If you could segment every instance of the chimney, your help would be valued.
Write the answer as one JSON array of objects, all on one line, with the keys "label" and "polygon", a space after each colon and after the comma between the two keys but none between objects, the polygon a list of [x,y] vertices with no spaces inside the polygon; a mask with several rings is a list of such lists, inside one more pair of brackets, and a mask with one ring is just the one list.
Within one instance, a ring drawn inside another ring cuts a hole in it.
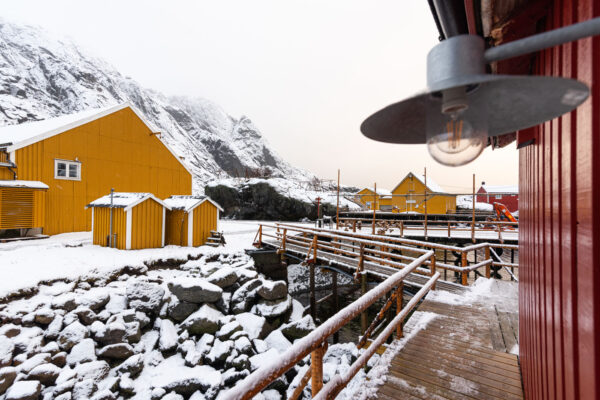
[{"label": "chimney", "polygon": [[482,181],[481,185],[483,185],[481,186],[485,185],[485,181]]}]

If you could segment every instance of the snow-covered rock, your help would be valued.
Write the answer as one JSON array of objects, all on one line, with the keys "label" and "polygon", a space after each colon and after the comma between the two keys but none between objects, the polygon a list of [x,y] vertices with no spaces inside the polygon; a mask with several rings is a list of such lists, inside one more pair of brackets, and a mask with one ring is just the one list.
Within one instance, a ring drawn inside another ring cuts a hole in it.
[{"label": "snow-covered rock", "polygon": [[52,384],[55,382],[62,369],[51,363],[46,363],[37,366],[30,371],[27,376],[27,380],[36,380],[47,386]]},{"label": "snow-covered rock", "polygon": [[230,286],[236,282],[238,278],[237,274],[233,268],[229,266],[224,267],[219,269],[206,278],[208,282],[223,288]]},{"label": "snow-covered rock", "polygon": [[24,380],[16,382],[10,387],[6,393],[5,400],[37,400],[41,392],[42,387],[40,382],[31,380]]},{"label": "snow-covered rock", "polygon": [[250,339],[263,338],[268,334],[269,328],[265,318],[251,313],[246,312],[236,315],[236,319],[240,324],[245,332],[247,332]]},{"label": "snow-covered rock", "polygon": [[222,289],[218,286],[211,283],[204,279],[196,278],[180,277],[168,282],[168,288],[179,300],[191,303],[211,303],[215,302],[221,298]]},{"label": "snow-covered rock", "polygon": [[258,291],[259,296],[266,300],[276,300],[284,298],[288,295],[287,288],[287,284],[283,281],[275,281],[263,280],[261,286]]},{"label": "snow-covered rock", "polygon": [[257,354],[251,357],[250,356],[251,370],[253,371],[268,363],[272,362],[277,359],[279,355],[279,351],[273,348],[265,352]]},{"label": "snow-covered rock", "polygon": [[133,347],[127,343],[118,343],[105,346],[97,350],[97,354],[99,357],[111,359],[116,360],[122,360],[131,357],[134,353]]},{"label": "snow-covered rock", "polygon": [[280,328],[282,332],[287,338],[292,339],[302,338],[315,329],[316,327],[312,318],[310,315],[306,315],[306,316],[299,320],[291,322],[285,325]]},{"label": "snow-covered rock", "polygon": [[0,367],[8,366],[12,363],[12,359],[15,348],[14,344],[12,340],[5,336],[0,336]]},{"label": "snow-covered rock", "polygon": [[273,348],[277,349],[281,353],[285,352],[292,344],[283,334],[280,330],[275,330],[269,334],[264,340],[269,348]]},{"label": "snow-covered rock", "polygon": [[75,321],[63,329],[60,333],[58,337],[58,342],[61,348],[68,351],[76,344],[89,336],[89,333],[86,327],[79,322]]},{"label": "snow-covered rock", "polygon": [[281,316],[287,312],[291,308],[292,304],[291,300],[291,296],[287,295],[288,296],[284,298],[279,300],[266,300],[262,299],[252,308],[252,312],[267,318],[275,318]]},{"label": "snow-covered rock", "polygon": [[159,346],[160,351],[170,351],[174,349],[177,345],[178,336],[177,331],[173,323],[170,320],[166,319],[160,321]]},{"label": "snow-covered rock", "polygon": [[94,340],[90,338],[87,338],[74,345],[67,357],[67,363],[72,366],[74,366],[79,363],[94,361],[96,360],[96,346]]},{"label": "snow-covered rock", "polygon": [[0,369],[0,395],[4,394],[7,389],[12,385],[17,375],[17,371],[15,367],[4,367]]},{"label": "snow-covered rock", "polygon": [[214,308],[207,304],[204,304],[199,310],[188,317],[181,325],[183,328],[187,329],[190,334],[199,335],[206,333],[215,334],[219,328],[223,314]]},{"label": "snow-covered rock", "polygon": [[151,314],[157,314],[161,307],[165,291],[162,287],[156,284],[135,280],[127,285],[126,291],[128,306],[136,310]]}]

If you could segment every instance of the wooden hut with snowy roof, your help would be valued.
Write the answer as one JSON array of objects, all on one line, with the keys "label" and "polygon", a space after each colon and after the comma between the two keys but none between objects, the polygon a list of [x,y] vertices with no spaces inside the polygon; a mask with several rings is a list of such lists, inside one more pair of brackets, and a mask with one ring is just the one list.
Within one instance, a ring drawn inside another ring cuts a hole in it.
[{"label": "wooden hut with snowy roof", "polygon": [[427,212],[430,214],[444,214],[456,212],[456,195],[449,193],[428,176],[426,180],[427,185],[425,185],[425,177],[422,175],[414,174],[410,171],[392,191],[392,202],[394,211],[402,213],[425,213],[425,198],[427,198]]},{"label": "wooden hut with snowy roof", "polygon": [[42,228],[44,224],[46,193],[48,189],[47,185],[38,181],[10,180],[0,180],[0,231],[20,229],[21,230],[30,230],[36,228]]},{"label": "wooden hut with snowy roof", "polygon": [[207,196],[172,196],[164,200],[165,204],[171,209],[167,211],[166,224],[166,243],[171,245],[188,246],[199,246],[207,244],[217,244],[220,239],[220,234],[218,234],[218,223],[220,214],[223,210],[220,205],[215,202]]},{"label": "wooden hut with snowy roof", "polygon": [[86,207],[92,209],[92,222],[93,244],[109,247],[112,228],[113,246],[119,249],[138,249],[163,247],[165,243],[165,228],[166,212],[171,208],[151,193],[140,193],[114,192],[111,199],[111,193],[89,203]]}]

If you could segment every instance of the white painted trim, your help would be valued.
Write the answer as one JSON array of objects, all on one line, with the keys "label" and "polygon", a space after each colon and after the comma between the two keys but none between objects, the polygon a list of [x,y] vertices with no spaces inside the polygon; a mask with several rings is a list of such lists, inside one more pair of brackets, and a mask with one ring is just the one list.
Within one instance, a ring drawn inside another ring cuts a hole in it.
[{"label": "white painted trim", "polygon": [[162,209],[162,230],[161,247],[164,247],[165,243],[165,232],[166,214],[166,209],[164,206]]},{"label": "white painted trim", "polygon": [[148,194],[148,195],[141,198],[125,207],[125,211],[127,211],[138,205],[146,200],[151,199],[155,201],[165,208],[169,210],[173,209],[169,206],[163,201],[159,199],[152,194]]},{"label": "white painted trim", "polygon": [[[79,161],[60,159],[54,159],[54,179],[60,180],[64,180],[81,181],[81,177],[82,163]],[[56,164],[61,163],[65,164],[66,168],[65,172],[66,176],[62,177],[57,175],[57,171],[58,169]],[[70,165],[77,165],[77,177],[68,177]]]},{"label": "white painted trim", "polygon": [[132,241],[132,217],[133,211],[131,210],[125,210],[126,216],[126,249],[129,250],[131,249]]},{"label": "white painted trim", "polygon": [[216,229],[218,233],[220,230],[220,210],[221,209],[217,208],[217,229]]},{"label": "white painted trim", "polygon": [[193,234],[194,230],[193,217],[193,211],[189,212],[188,213],[188,235],[187,246],[192,247],[193,247]]},{"label": "white painted trim", "polygon": [[8,149],[7,149],[9,157],[9,159],[14,165],[15,163],[15,151],[8,151]]},{"label": "white painted trim", "polygon": [[92,207],[91,213],[92,211],[91,222],[91,226],[92,234],[93,236],[94,226],[94,208]]}]

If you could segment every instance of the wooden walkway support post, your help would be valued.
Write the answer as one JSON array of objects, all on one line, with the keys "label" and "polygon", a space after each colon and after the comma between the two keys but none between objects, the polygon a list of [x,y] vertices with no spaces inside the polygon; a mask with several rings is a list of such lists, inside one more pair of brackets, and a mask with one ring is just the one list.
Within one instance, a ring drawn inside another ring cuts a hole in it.
[{"label": "wooden walkway support post", "polygon": [[[333,308],[333,315],[335,315],[339,310],[338,287],[338,272],[334,270],[333,272],[332,270],[332,276]],[[339,331],[336,331],[333,336],[333,343],[335,344],[339,343]]]},{"label": "wooden walkway support post", "polygon": [[[491,275],[491,267],[489,263],[487,266],[486,264],[485,274],[486,278],[488,278],[489,279]],[[485,247],[485,260],[489,260],[490,258],[490,249],[489,245]]]},{"label": "wooden walkway support post", "polygon": [[[464,268],[468,266],[467,254],[465,251],[461,251],[461,266]],[[462,277],[461,280],[462,285],[466,286],[468,283],[468,272],[466,271],[462,271],[461,274]]]},{"label": "wooden walkway support post", "polygon": [[374,184],[374,191],[373,208],[372,230],[372,232],[373,236],[375,233],[376,214],[377,202],[377,192],[376,181]]},{"label": "wooden walkway support post", "polygon": [[323,385],[323,358],[325,346],[323,345],[311,352],[311,385],[312,397],[314,398],[318,393],[321,389]]},{"label": "wooden walkway support post", "polygon": [[[368,326],[367,319],[367,309],[365,309],[361,314],[361,334],[364,335],[366,331]],[[365,295],[367,291],[367,274],[363,271],[361,274],[361,295]]]},{"label": "wooden walkway support post", "polygon": [[340,185],[340,169],[338,169],[337,184],[337,197],[336,216],[336,230],[340,229],[339,228],[339,205]]},{"label": "wooden walkway support post", "polygon": [[309,279],[310,293],[309,297],[310,305],[310,314],[313,320],[316,320],[316,307],[315,284],[315,264],[310,262],[309,267]]},{"label": "wooden walkway support post", "polygon": [[[398,294],[396,300],[397,304],[396,305],[396,315],[398,315],[401,311],[403,307],[403,282],[400,282],[400,283],[397,290]],[[402,322],[397,326],[396,331],[396,335],[397,339],[404,337],[403,336],[403,322]]]},{"label": "wooden walkway support post", "polygon": [[[430,263],[431,263],[430,268],[430,276],[432,276],[435,274],[436,270],[436,261],[435,250],[434,248],[434,253],[431,258]],[[436,286],[436,284],[434,283],[431,288],[431,290],[435,290]]]}]

